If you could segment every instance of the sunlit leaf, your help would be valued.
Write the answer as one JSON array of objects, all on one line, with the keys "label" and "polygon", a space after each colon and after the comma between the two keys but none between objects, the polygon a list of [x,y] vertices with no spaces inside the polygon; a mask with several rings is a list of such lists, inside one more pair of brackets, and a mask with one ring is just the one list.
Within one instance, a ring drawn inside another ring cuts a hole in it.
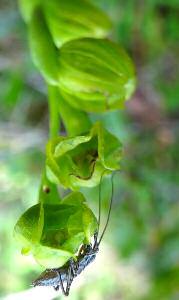
[{"label": "sunlit leaf", "polygon": [[61,249],[57,249],[46,246],[43,246],[39,244],[34,248],[33,253],[35,260],[42,266],[46,268],[55,268],[63,266],[73,255],[72,253]]},{"label": "sunlit leaf", "polygon": [[[20,244],[22,248],[22,254],[27,255],[31,253],[38,263],[47,268],[59,267],[68,261],[70,257],[74,257],[82,243],[90,243],[90,240],[97,228],[97,221],[93,213],[87,205],[84,196],[78,192],[70,194],[57,204],[43,204],[43,210],[42,208],[42,204],[37,204],[29,209],[21,216],[16,225],[14,231],[15,238]],[[40,213],[43,213],[43,217],[41,217]]]},{"label": "sunlit leaf", "polygon": [[39,241],[41,237],[43,223],[41,221],[42,218],[41,213],[42,213],[41,206],[40,204],[34,206],[29,209],[21,216],[16,225],[14,230],[14,234],[16,238],[23,246],[23,251],[21,252],[27,252],[31,250],[32,246],[39,242]]}]

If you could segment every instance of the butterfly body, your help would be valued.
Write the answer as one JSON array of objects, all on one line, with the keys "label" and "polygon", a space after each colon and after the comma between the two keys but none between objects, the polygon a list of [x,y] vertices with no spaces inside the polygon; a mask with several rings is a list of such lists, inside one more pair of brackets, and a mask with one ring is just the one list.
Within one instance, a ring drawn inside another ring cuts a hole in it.
[{"label": "butterfly body", "polygon": [[[54,288],[59,285],[59,275],[57,271],[57,269],[47,269],[43,272],[42,272],[38,278],[32,282],[32,284],[34,287],[37,286],[53,286]],[[62,280],[65,281],[66,279],[66,270],[62,273],[61,274]]]},{"label": "butterfly body", "polygon": [[41,273],[41,275],[35,280],[32,283],[33,286],[50,286],[54,287],[55,290],[57,290],[61,287],[62,291],[64,295],[68,296],[70,288],[71,285],[75,277],[79,275],[91,262],[95,260],[98,249],[96,238],[96,235],[94,235],[94,245],[82,245],[82,246],[76,259],[76,260],[72,259],[68,261],[66,265],[60,268],[48,269]]}]

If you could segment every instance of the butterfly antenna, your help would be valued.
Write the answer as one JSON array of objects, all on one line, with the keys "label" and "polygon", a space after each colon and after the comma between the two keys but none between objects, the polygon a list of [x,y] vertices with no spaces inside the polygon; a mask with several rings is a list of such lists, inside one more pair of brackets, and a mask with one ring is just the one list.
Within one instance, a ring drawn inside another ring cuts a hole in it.
[{"label": "butterfly antenna", "polygon": [[98,229],[97,231],[96,242],[99,243],[97,242],[100,228],[101,216],[101,193],[102,187],[101,189],[102,184],[102,180],[105,172],[106,172],[106,169],[102,174],[100,179],[99,188],[99,195],[98,210]]},{"label": "butterfly antenna", "polygon": [[[114,184],[113,180],[115,173],[113,173],[111,177],[111,198],[109,206],[108,214],[105,226],[102,233],[100,238],[98,242],[98,246],[100,244],[103,237],[107,228],[109,222],[112,206],[113,200],[114,188]],[[100,207],[101,205],[101,199],[100,201]],[[100,193],[101,195],[101,192]],[[100,209],[101,211],[101,208]]]}]

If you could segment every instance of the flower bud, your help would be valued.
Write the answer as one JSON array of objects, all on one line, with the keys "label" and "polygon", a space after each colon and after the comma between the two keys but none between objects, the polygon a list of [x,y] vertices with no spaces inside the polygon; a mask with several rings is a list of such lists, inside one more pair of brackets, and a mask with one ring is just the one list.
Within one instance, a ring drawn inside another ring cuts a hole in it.
[{"label": "flower bud", "polygon": [[61,184],[65,187],[74,190],[82,186],[91,187],[99,184],[101,177],[104,172],[108,174],[115,170],[119,169],[119,164],[121,157],[121,153],[122,147],[120,141],[105,129],[103,127],[100,123],[96,123],[88,134],[72,137],[59,137],[50,141],[47,146],[46,174],[49,180],[57,184]]},{"label": "flower bud", "polygon": [[75,256],[81,244],[86,243],[90,243],[91,238],[97,229],[97,221],[93,213],[87,205],[84,196],[78,192],[70,194],[57,204],[39,204],[35,205],[26,211],[20,218],[15,226],[14,233],[16,240],[22,245],[22,254],[32,254],[36,261],[45,268],[55,268],[63,266],[70,258]]},{"label": "flower bud", "polygon": [[111,22],[107,15],[87,0],[23,0],[19,0],[19,6],[23,17],[26,23],[29,23],[33,15],[35,9],[38,7],[44,14],[47,26],[51,34],[55,44],[59,49],[62,44],[68,41],[82,37],[94,37],[99,38],[106,37],[108,33],[112,26]]},{"label": "flower bud", "polygon": [[92,4],[87,0],[45,0],[42,5],[46,21],[50,31],[55,43],[58,48],[64,43],[70,40],[75,39],[82,37],[97,37],[101,38],[106,36],[108,32],[111,27],[111,23],[108,17],[100,10]]},{"label": "flower bud", "polygon": [[135,73],[132,61],[124,50],[118,45],[106,39],[83,38],[83,39],[74,40],[67,43],[62,46],[59,59],[59,84],[61,92],[66,101],[76,108],[84,110],[88,112],[102,112],[107,110],[116,109],[123,107],[124,103],[132,94],[135,88]]}]

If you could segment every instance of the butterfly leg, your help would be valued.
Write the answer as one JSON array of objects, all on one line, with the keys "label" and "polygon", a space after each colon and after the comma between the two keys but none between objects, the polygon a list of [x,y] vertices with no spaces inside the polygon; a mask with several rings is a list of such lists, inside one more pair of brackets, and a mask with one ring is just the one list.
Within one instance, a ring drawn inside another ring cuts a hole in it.
[{"label": "butterfly leg", "polygon": [[70,265],[68,271],[67,280],[66,291],[66,295],[69,295],[70,288],[74,278],[74,272],[72,268],[72,264],[70,261]]},{"label": "butterfly leg", "polygon": [[63,294],[66,296],[68,296],[69,292],[66,291],[64,287],[61,275],[61,273],[62,272],[58,271],[59,279],[60,286]]},{"label": "butterfly leg", "polygon": [[78,264],[74,259],[70,259],[69,263],[72,271],[73,276],[76,277],[77,275],[78,268]]},{"label": "butterfly leg", "polygon": [[[58,291],[60,286],[59,284],[55,285],[52,287],[56,290],[54,291]],[[52,271],[56,272],[56,273],[59,278],[59,271],[56,270],[58,269],[49,269]],[[48,271],[47,269],[46,272]]]},{"label": "butterfly leg", "polygon": [[93,249],[97,244],[98,233],[96,231],[94,234],[94,238]]}]

